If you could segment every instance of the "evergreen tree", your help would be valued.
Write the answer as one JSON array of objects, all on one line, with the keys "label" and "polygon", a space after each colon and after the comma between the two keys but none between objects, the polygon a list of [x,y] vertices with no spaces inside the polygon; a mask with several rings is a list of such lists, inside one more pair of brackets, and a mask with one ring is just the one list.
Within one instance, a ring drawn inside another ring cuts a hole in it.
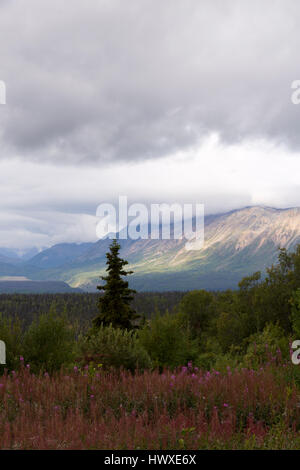
[{"label": "evergreen tree", "polygon": [[103,324],[105,327],[111,325],[116,328],[131,329],[135,326],[131,323],[140,316],[130,307],[136,291],[128,288],[128,282],[121,278],[133,273],[132,271],[125,271],[123,267],[129,263],[119,257],[120,246],[116,239],[110,244],[110,251],[106,254],[107,260],[107,276],[101,276],[101,279],[106,282],[106,284],[97,286],[97,289],[105,293],[99,298],[99,314],[93,321],[94,326],[98,328]]}]

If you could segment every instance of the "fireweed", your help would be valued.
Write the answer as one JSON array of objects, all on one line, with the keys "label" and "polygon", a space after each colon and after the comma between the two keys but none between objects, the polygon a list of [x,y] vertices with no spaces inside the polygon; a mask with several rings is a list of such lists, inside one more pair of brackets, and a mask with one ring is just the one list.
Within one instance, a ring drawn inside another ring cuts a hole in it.
[{"label": "fireweed", "polygon": [[99,371],[90,374],[89,367],[75,368],[70,372],[34,375],[21,357],[21,368],[16,372],[6,373],[0,377],[0,449],[189,449],[242,448],[296,448],[300,443],[300,409],[298,405],[297,389],[293,382],[287,383],[287,373],[292,364],[270,364],[255,370],[248,369],[206,372],[193,367],[191,363],[175,371],[164,370],[161,374],[157,371],[140,373]]}]

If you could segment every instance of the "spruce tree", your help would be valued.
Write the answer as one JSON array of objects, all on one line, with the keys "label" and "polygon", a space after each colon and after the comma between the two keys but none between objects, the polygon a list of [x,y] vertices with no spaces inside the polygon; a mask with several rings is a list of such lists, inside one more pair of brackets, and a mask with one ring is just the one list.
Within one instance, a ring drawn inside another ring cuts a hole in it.
[{"label": "spruce tree", "polygon": [[101,279],[106,282],[106,284],[97,286],[97,289],[105,293],[100,297],[98,306],[100,313],[93,321],[93,323],[96,328],[101,326],[102,323],[105,326],[111,325],[116,328],[131,329],[134,327],[132,322],[139,317],[131,307],[131,302],[133,299],[136,291],[128,288],[128,282],[122,278],[134,272],[124,270],[124,266],[128,265],[128,262],[120,258],[119,254],[120,246],[116,239],[114,239],[110,246],[110,251],[106,254],[107,260],[107,276],[101,276]]}]

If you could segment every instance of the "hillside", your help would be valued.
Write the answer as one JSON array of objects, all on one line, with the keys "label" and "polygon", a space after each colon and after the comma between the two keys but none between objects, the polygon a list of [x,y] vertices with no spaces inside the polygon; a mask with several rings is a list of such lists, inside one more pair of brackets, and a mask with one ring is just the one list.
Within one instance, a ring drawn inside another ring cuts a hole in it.
[{"label": "hillside", "polygon": [[0,280],[0,294],[5,293],[31,294],[46,293],[70,293],[81,292],[81,290],[72,288],[67,284],[63,282],[59,281],[41,281],[19,280]]},{"label": "hillside", "polygon": [[[205,217],[205,241],[203,249],[196,251],[186,251],[185,240],[121,240],[121,255],[128,260],[135,273],[131,278],[131,285],[139,290],[185,290],[198,288],[221,289],[236,287],[238,281],[244,276],[258,270],[262,271],[276,260],[279,246],[291,249],[300,241],[300,208],[284,209],[277,209],[265,207],[249,207],[223,214]],[[110,241],[100,239],[97,243],[75,244],[60,244],[43,251],[25,263],[18,264],[0,263],[0,275],[21,275],[37,280],[49,280],[54,279],[64,281],[73,286],[93,291],[105,269],[105,257]]]}]

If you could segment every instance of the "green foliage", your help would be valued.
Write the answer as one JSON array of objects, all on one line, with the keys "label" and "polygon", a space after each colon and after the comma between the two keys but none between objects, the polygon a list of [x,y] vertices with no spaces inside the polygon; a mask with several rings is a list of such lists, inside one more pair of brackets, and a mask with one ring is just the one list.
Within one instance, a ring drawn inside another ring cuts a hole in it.
[{"label": "green foliage", "polygon": [[215,353],[211,352],[204,352],[206,353],[199,354],[196,359],[195,364],[200,369],[209,371],[212,367],[213,368],[216,362],[217,357],[218,357]]},{"label": "green foliage", "polygon": [[245,336],[243,321],[243,317],[240,313],[233,310],[234,311],[222,312],[218,318],[216,324],[216,335],[223,352],[228,352],[233,345],[240,345]]},{"label": "green foliage", "polygon": [[291,320],[293,332],[295,336],[295,339],[300,339],[300,289],[297,289],[293,294],[291,300],[292,311],[291,314]]},{"label": "green foliage", "polygon": [[247,339],[248,346],[247,351],[243,359],[244,365],[250,367],[257,367],[262,364],[268,362],[274,362],[281,359],[283,357],[288,359],[289,355],[289,340],[286,336],[282,328],[278,325],[270,323],[266,325],[262,332],[256,333]]},{"label": "green foliage", "polygon": [[[7,318],[0,314],[0,340],[4,341],[6,348],[6,363],[5,367],[10,370],[18,368],[20,364],[20,357],[22,354],[22,345],[23,341],[22,326],[20,320],[16,318],[17,319]],[[4,365],[0,367],[4,370]]]},{"label": "green foliage", "polygon": [[[203,290],[192,291],[186,294],[173,292],[164,294],[152,293],[137,294],[133,300],[133,292],[122,278],[128,274],[123,267],[128,263],[119,257],[120,246],[115,239],[107,255],[108,275],[104,278],[106,285],[98,287],[105,292],[99,301],[100,313],[94,322],[94,327],[89,336],[80,340],[80,346],[86,358],[109,367],[133,369],[155,366],[172,368],[183,365],[191,360],[200,367],[222,369],[227,365],[256,367],[261,363],[276,359],[279,350],[288,359],[289,338],[300,339],[300,244],[292,254],[284,249],[279,250],[278,263],[267,269],[265,278],[258,272],[242,279],[237,290],[211,293]],[[43,296],[29,296],[1,295],[0,308],[5,314],[0,320],[0,339],[5,341],[7,349],[7,365],[9,369],[17,368],[20,363],[19,357],[23,356],[33,369],[53,371],[72,362],[77,348],[75,324],[79,320],[82,333],[87,331],[87,325],[96,314],[99,296],[88,294],[70,294],[54,296],[47,294]],[[143,315],[139,334],[130,333],[136,319],[135,308]],[[7,318],[9,313],[23,319],[22,323]],[[148,321],[150,312],[156,310],[157,314]],[[172,313],[161,314],[169,306]],[[50,315],[40,314],[50,309]],[[68,318],[72,320],[73,328],[69,325]],[[39,318],[31,324],[33,316]]]},{"label": "green foliage", "polygon": [[199,335],[207,329],[210,320],[213,314],[214,310],[214,295],[211,293],[204,290],[196,290],[188,293],[184,296],[180,303],[179,308],[180,312],[182,312],[183,316],[188,322],[190,326],[192,331],[195,335]]},{"label": "green foliage", "polygon": [[[0,294],[0,311],[5,316],[12,316],[22,319],[22,327],[27,328],[34,319],[40,315],[47,312],[55,305],[56,312],[60,314],[65,313],[72,324],[75,321],[80,323],[80,328],[86,332],[89,330],[92,319],[96,317],[99,312],[98,304],[99,302],[99,294],[95,293],[76,293],[54,294],[44,293],[46,294]],[[168,309],[171,313],[177,307],[184,294],[183,292],[137,292],[131,304],[133,309],[140,315],[149,318],[157,310],[163,313]]]},{"label": "green foliage", "polygon": [[260,278],[262,273],[258,272],[241,280],[238,291],[227,296],[222,295],[217,298],[217,312],[215,322],[218,340],[224,352],[229,352],[233,346],[240,346],[240,353],[247,342],[247,338],[251,338],[263,331],[268,324],[278,325],[287,337],[293,331],[298,335],[300,331],[300,305],[297,291],[300,287],[300,245],[298,245],[293,253],[288,253],[286,249],[279,249],[278,263],[266,269],[267,274],[264,280]]},{"label": "green foliage", "polygon": [[300,287],[300,245],[298,245],[293,253],[288,253],[286,249],[279,249],[278,263],[267,269],[267,275],[264,281],[260,283],[256,291],[254,307],[259,323],[259,330],[262,330],[267,323],[277,323],[287,332],[291,332],[291,305],[290,300],[295,290]]},{"label": "green foliage", "polygon": [[101,325],[100,328],[93,329],[88,336],[81,337],[80,346],[85,362],[92,362],[96,364],[101,364],[105,367],[113,367],[117,369],[124,368],[133,371],[137,369],[141,369],[151,368],[151,361],[148,354],[141,344],[136,332],[113,327],[112,325],[107,326]]},{"label": "green foliage", "polygon": [[111,324],[113,327],[120,328],[129,329],[133,327],[133,321],[139,318],[131,306],[131,304],[135,291],[128,288],[128,283],[122,278],[132,273],[132,271],[125,271],[124,266],[128,264],[128,262],[120,258],[119,255],[120,246],[115,239],[110,246],[110,252],[106,253],[107,259],[107,269],[108,275],[100,278],[107,283],[103,286],[101,285],[97,287],[100,291],[104,290],[104,295],[99,298],[99,315],[94,319],[93,323],[95,327],[100,327],[102,324],[106,326]]},{"label": "green foliage", "polygon": [[192,339],[189,327],[186,327],[182,314],[169,314],[167,311],[165,315],[156,314],[148,324],[146,324],[142,330],[140,330],[139,335],[141,342],[156,366],[167,367],[173,368],[187,363],[187,362],[196,358],[198,353],[197,341]]},{"label": "green foliage", "polygon": [[43,314],[31,324],[25,334],[24,341],[24,354],[26,362],[28,362],[33,370],[38,371],[43,371],[52,372],[59,369],[64,365],[70,364],[74,359],[76,353],[75,332],[73,328],[64,316],[59,316],[51,311],[49,314]]}]

